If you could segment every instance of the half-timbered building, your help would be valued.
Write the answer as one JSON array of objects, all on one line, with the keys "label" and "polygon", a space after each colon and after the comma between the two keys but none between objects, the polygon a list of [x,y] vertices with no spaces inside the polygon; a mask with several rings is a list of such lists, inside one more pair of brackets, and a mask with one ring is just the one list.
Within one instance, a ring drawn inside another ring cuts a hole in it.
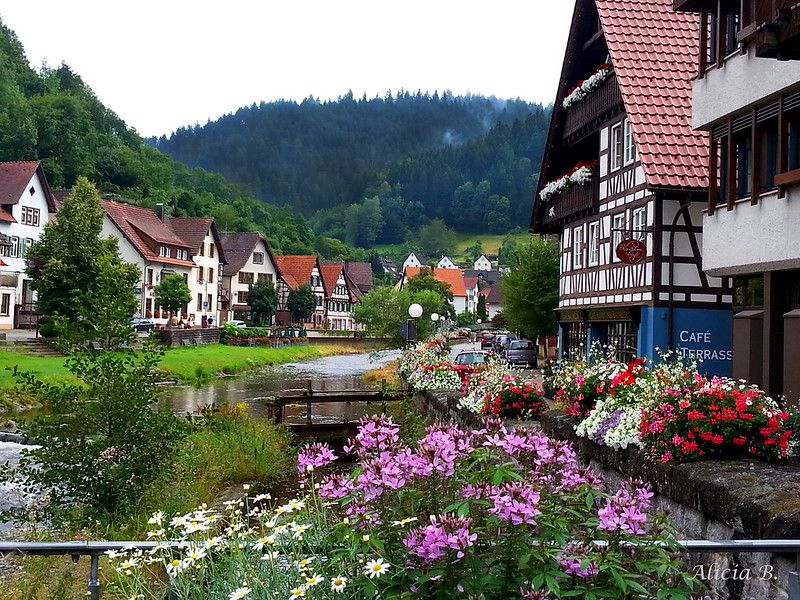
[{"label": "half-timbered building", "polygon": [[533,232],[557,237],[560,249],[559,315],[561,355],[587,351],[595,341],[613,346],[622,359],[637,355],[655,359],[659,348],[673,347],[686,356],[701,359],[705,371],[727,375],[730,371],[731,343],[731,291],[727,279],[708,275],[701,270],[702,212],[707,195],[708,134],[691,129],[691,80],[696,69],[694,54],[700,32],[697,18],[672,11],[672,0],[577,0],[553,113],[531,222]]},{"label": "half-timbered building", "polygon": [[674,0],[675,9],[701,22],[703,35],[696,41],[693,74],[693,126],[710,134],[709,193],[703,224],[703,266],[708,275],[733,277],[734,303],[733,332],[733,376],[758,384],[774,397],[784,396],[793,403],[800,399],[800,355],[797,351],[797,340],[800,335],[800,59],[800,3],[796,0]]}]

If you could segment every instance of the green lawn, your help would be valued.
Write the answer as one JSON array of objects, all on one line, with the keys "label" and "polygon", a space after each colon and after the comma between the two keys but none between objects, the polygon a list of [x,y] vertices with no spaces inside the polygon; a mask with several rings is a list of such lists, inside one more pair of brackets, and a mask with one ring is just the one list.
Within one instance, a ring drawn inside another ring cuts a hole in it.
[{"label": "green lawn", "polygon": [[[354,353],[364,351],[348,346],[345,341],[341,344],[297,346],[284,348],[242,347],[213,344],[188,348],[168,349],[160,366],[167,378],[174,378],[186,383],[201,383],[209,380],[219,373],[234,374],[256,367],[280,364],[338,354]],[[24,354],[8,349],[0,349],[0,390],[9,389],[14,386],[14,379],[9,370],[18,365],[20,370],[32,372],[48,383],[59,383],[76,381],[64,366],[65,357],[40,357]]]},{"label": "green lawn", "polygon": [[500,248],[506,240],[514,240],[519,244],[524,244],[530,237],[530,233],[500,234],[467,234],[459,233],[457,236],[456,255],[460,257],[466,248],[478,241],[480,241],[486,254],[491,255],[497,255]]}]

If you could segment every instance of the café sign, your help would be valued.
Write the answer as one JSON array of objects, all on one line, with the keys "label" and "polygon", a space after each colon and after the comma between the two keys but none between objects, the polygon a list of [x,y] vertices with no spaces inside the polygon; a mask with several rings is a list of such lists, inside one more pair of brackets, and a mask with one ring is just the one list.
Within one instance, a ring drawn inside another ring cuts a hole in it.
[{"label": "caf\u00e9 sign", "polygon": [[633,239],[625,239],[618,244],[615,251],[617,257],[625,264],[634,265],[643,262],[647,254],[647,248],[645,243],[639,240]]}]

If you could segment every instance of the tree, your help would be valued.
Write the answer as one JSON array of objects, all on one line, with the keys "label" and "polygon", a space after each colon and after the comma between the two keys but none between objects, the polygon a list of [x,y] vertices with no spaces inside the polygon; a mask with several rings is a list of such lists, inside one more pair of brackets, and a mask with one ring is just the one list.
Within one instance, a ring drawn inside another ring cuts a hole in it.
[{"label": "tree", "polygon": [[423,253],[429,256],[441,256],[451,254],[455,247],[456,241],[455,234],[446,226],[445,222],[440,219],[433,219],[421,228],[416,238],[416,244]]},{"label": "tree", "polygon": [[464,255],[474,262],[479,257],[485,254],[481,241],[477,240],[471,245],[467,247],[464,251]]},{"label": "tree", "polygon": [[417,320],[417,338],[421,340],[429,336],[434,330],[434,324],[430,319],[430,315],[441,310],[441,298],[437,293],[431,290],[412,292],[407,289],[400,291],[388,286],[376,288],[366,294],[354,309],[353,314],[355,320],[364,325],[368,333],[373,336],[389,338],[399,344],[403,341],[400,337],[400,326],[409,319],[408,310],[411,304],[418,303],[423,307],[423,316]]},{"label": "tree", "polygon": [[293,320],[298,322],[304,319],[309,319],[312,315],[317,305],[317,300],[310,285],[306,284],[302,284],[295,290],[290,290],[287,299],[287,307]]},{"label": "tree", "polygon": [[[147,345],[143,351],[124,351],[78,352],[66,359],[66,366],[80,383],[55,386],[43,382],[30,373],[15,372],[18,390],[45,401],[49,409],[33,419],[21,422],[23,433],[38,443],[26,449],[16,471],[4,473],[3,479],[16,481],[31,492],[47,495],[49,502],[43,505],[46,518],[77,518],[79,526],[98,518],[123,522],[147,487],[167,470],[180,446],[184,428],[167,408],[159,404],[154,370],[161,357],[160,351]],[[76,515],[71,509],[80,509]]]},{"label": "tree", "polygon": [[453,292],[449,283],[435,279],[433,272],[430,268],[424,268],[415,276],[410,278],[402,288],[413,294],[424,291],[430,291],[436,294],[440,299],[438,308],[434,311],[441,315],[450,316],[454,316],[453,300],[454,300]]},{"label": "tree", "polygon": [[[161,278],[161,282],[153,288],[153,292],[156,302],[162,307],[170,312],[170,317],[176,313],[189,303],[192,299],[189,286],[181,275],[171,274]],[[170,318],[170,325],[173,320]]]},{"label": "tree", "polygon": [[378,279],[382,279],[385,273],[381,259],[376,250],[372,249],[368,255],[371,266],[372,273],[374,278]]},{"label": "tree", "polygon": [[481,320],[482,323],[486,323],[488,320],[488,314],[486,304],[486,299],[485,295],[481,294],[479,296],[477,310],[477,318]]},{"label": "tree", "polygon": [[263,322],[269,322],[277,310],[278,296],[273,282],[265,278],[262,278],[254,283],[249,285],[248,298],[248,302],[251,308],[253,321],[258,323]]},{"label": "tree", "polygon": [[368,248],[374,244],[383,227],[383,218],[380,201],[377,197],[365,198],[360,204],[354,204],[346,209],[344,222],[346,241],[353,245]]},{"label": "tree", "polygon": [[137,267],[124,263],[118,255],[116,238],[100,238],[104,214],[96,187],[85,178],[80,177],[63,204],[56,220],[48,222],[40,239],[32,244],[26,255],[27,271],[32,280],[32,287],[38,292],[37,307],[40,312],[55,318],[62,335],[78,343],[90,339],[98,339],[110,344],[125,341],[122,326],[134,314],[137,304],[133,289],[140,277]]},{"label": "tree", "polygon": [[507,239],[502,245],[499,251],[498,262],[501,265],[509,266],[513,264],[517,261],[519,254],[519,246],[515,239]]},{"label": "tree", "polygon": [[559,273],[558,250],[555,244],[541,237],[534,236],[529,243],[520,250],[519,260],[501,280],[503,314],[509,327],[520,332],[533,341],[541,334],[554,334],[557,328],[555,312],[558,302],[558,285]]}]

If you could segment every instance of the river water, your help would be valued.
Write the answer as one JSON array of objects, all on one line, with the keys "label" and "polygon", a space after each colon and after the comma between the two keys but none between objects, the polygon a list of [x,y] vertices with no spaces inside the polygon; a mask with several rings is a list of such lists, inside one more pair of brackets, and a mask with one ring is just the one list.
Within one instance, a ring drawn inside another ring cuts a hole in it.
[{"label": "river water", "polygon": [[[196,413],[212,405],[225,405],[246,404],[250,415],[257,418],[270,418],[267,399],[277,393],[291,389],[306,389],[310,382],[315,391],[342,389],[362,389],[366,387],[361,377],[365,372],[385,365],[400,356],[399,350],[387,350],[378,352],[336,356],[260,369],[241,376],[220,378],[203,387],[171,386],[162,390],[163,400],[176,414]],[[355,403],[348,408],[341,405],[314,405],[315,422],[340,422],[345,415],[350,421],[368,412],[375,412],[376,406],[363,403]],[[0,512],[13,507],[20,507],[31,500],[16,485],[0,483]],[[0,469],[17,466],[24,445],[13,441],[0,441]],[[304,418],[304,407],[286,407],[287,423]],[[0,522],[0,536],[9,529],[8,524]]]}]

